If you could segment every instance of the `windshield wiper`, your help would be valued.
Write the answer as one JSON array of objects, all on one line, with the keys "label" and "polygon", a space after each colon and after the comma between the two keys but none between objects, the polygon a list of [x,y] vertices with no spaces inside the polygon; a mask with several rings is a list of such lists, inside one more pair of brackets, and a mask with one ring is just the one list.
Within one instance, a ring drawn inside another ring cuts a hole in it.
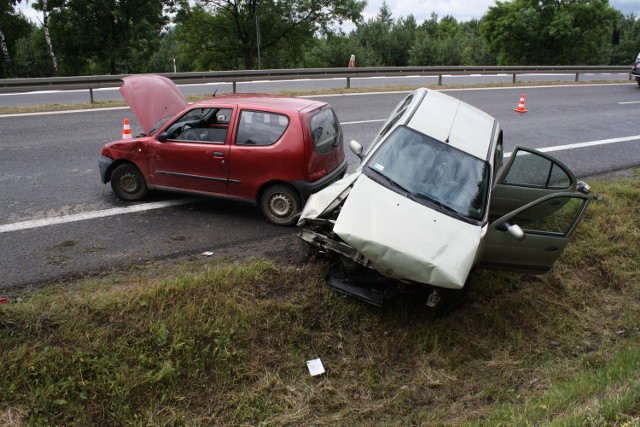
[{"label": "windshield wiper", "polygon": [[382,178],[393,187],[398,190],[400,190],[405,193],[406,193],[406,197],[412,194],[411,191],[408,190],[404,187],[380,171],[369,167],[368,170],[375,172],[378,176]]},{"label": "windshield wiper", "polygon": [[427,200],[441,209],[441,210],[449,212],[453,216],[457,218],[462,220],[469,221],[470,218],[454,209],[442,202],[436,199],[421,193],[410,193],[411,196],[417,199]]}]

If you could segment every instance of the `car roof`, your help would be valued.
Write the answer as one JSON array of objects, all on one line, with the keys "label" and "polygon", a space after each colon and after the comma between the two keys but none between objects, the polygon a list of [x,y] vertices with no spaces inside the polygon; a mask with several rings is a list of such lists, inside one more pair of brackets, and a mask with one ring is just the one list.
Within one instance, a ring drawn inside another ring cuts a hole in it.
[{"label": "car roof", "polygon": [[193,104],[195,106],[201,106],[214,105],[222,102],[226,102],[240,105],[244,107],[267,108],[294,111],[301,111],[310,108],[317,108],[327,104],[324,102],[302,98],[263,94],[248,93],[246,94],[230,94],[218,95],[204,99]]},{"label": "car roof", "polygon": [[415,107],[407,124],[410,127],[481,159],[488,159],[489,152],[497,124],[495,118],[480,110],[458,99],[434,90],[420,89],[415,93],[419,96],[424,94],[421,101]]}]

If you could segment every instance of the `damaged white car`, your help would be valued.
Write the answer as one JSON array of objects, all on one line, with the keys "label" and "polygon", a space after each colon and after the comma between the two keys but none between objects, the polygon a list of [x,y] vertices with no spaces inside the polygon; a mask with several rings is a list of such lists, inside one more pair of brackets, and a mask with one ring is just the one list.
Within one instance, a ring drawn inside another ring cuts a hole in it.
[{"label": "damaged white car", "polygon": [[350,147],[362,160],[354,172],[312,196],[305,205],[298,224],[301,238],[320,252],[337,260],[327,276],[328,283],[339,291],[379,305],[400,289],[428,290],[427,306],[435,306],[440,298],[438,290],[463,288],[473,267],[492,267],[532,273],[547,272],[562,252],[585,211],[590,199],[588,185],[577,181],[573,173],[558,160],[535,150],[516,147],[499,177],[498,173],[503,161],[503,134],[499,124],[493,117],[457,99],[433,90],[419,89],[405,98],[395,109],[365,154],[360,143],[352,141]]}]

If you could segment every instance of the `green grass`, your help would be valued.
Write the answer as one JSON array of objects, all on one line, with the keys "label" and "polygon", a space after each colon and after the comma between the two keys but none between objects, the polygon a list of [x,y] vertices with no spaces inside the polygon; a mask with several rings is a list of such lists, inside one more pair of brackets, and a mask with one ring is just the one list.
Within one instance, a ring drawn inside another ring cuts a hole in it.
[{"label": "green grass", "polygon": [[[499,272],[477,272],[471,276],[461,304],[447,313],[434,313],[409,297],[398,297],[381,309],[339,295],[324,285],[325,265],[318,261],[281,264],[261,258],[233,262],[212,258],[199,262],[188,261],[169,269],[148,268],[68,283],[22,294],[22,301],[0,305],[0,426],[45,425],[251,425],[274,426],[303,425],[331,426],[340,425],[567,425],[640,425],[640,290],[640,191],[637,178],[590,182],[597,196],[568,248],[550,273],[538,277]],[[305,362],[319,356],[328,372],[311,378]]]}]

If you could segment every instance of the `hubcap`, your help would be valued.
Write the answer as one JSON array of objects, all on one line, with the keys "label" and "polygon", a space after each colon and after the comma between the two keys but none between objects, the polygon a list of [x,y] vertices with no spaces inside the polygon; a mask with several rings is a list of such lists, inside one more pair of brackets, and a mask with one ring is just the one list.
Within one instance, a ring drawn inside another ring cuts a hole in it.
[{"label": "hubcap", "polygon": [[135,174],[128,173],[121,176],[119,181],[121,189],[125,192],[130,193],[134,193],[138,191],[139,186],[139,182]]},{"label": "hubcap", "polygon": [[272,196],[270,202],[270,209],[274,216],[282,218],[289,216],[292,210],[292,204],[288,197],[280,193]]}]

